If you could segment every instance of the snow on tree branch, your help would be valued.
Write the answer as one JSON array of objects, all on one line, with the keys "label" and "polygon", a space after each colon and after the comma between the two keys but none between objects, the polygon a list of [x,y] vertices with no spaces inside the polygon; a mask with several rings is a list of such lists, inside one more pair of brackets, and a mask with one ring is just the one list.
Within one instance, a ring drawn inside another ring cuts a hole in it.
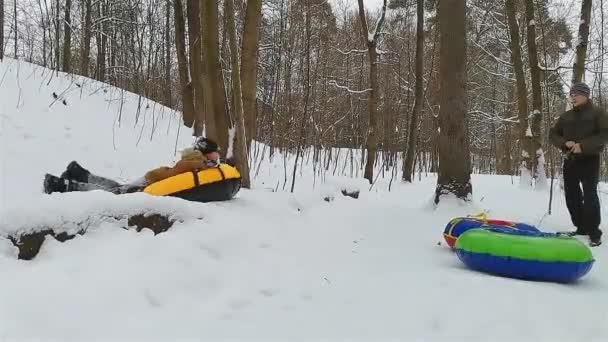
[{"label": "snow on tree branch", "polygon": [[353,53],[366,53],[369,51],[366,49],[352,49],[348,51],[344,51],[338,48],[332,48],[336,51],[337,51],[343,55],[349,55]]},{"label": "snow on tree branch", "polygon": [[328,84],[335,86],[335,87],[346,91],[352,94],[362,94],[372,90],[371,89],[357,90],[353,90],[346,86],[340,85],[334,80],[330,80]]}]

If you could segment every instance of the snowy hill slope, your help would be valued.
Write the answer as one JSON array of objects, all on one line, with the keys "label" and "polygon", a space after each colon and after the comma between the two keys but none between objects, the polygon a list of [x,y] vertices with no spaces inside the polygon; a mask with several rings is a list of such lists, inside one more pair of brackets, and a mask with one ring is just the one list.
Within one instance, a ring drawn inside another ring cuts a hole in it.
[{"label": "snowy hill slope", "polygon": [[[173,161],[175,146],[182,147],[188,144],[192,138],[182,130],[179,136],[177,127],[181,119],[179,114],[161,105],[135,95],[86,78],[68,75],[30,64],[6,58],[0,65],[0,117],[2,121],[2,128],[0,132],[2,160],[2,203],[20,201],[40,192],[44,172],[60,174],[70,160],[77,160],[87,167],[100,174],[123,179],[136,178],[149,169]],[[5,197],[8,192],[11,196]]]},{"label": "snowy hill slope", "polygon": [[[154,105],[139,115],[147,118],[135,124],[137,97],[126,96],[120,128],[116,124],[119,102],[106,102],[120,93],[113,90],[93,92],[100,85],[89,80],[83,90],[70,86],[70,78],[54,77],[47,86],[49,70],[11,61],[0,63],[1,166],[1,181],[0,232],[37,223],[61,224],[85,219],[89,212],[119,211],[124,207],[148,207],[172,211],[181,219],[168,232],[155,236],[149,231],[122,230],[115,222],[94,222],[87,233],[63,244],[48,238],[34,261],[16,261],[11,243],[0,237],[0,341],[33,340],[209,340],[302,341],[338,340],[377,341],[608,341],[608,253],[605,245],[592,250],[597,261],[591,273],[576,284],[564,285],[499,278],[467,270],[441,240],[442,229],[450,218],[487,211],[491,217],[524,221],[548,231],[571,229],[563,198],[557,195],[551,216],[545,216],[548,193],[521,190],[507,177],[474,175],[474,203],[463,205],[449,202],[437,209],[429,205],[436,180],[432,174],[411,185],[394,183],[388,192],[389,179],[380,179],[371,192],[363,181],[331,176],[324,185],[314,178],[310,167],[299,173],[296,194],[273,190],[289,174],[293,160],[288,156],[285,169],[282,156],[263,162],[253,190],[242,190],[232,202],[202,204],[138,194],[115,196],[99,192],[45,195],[40,192],[40,180],[45,171],[58,173],[74,158],[99,173],[122,179],[136,178],[148,168],[173,161],[176,141],[178,148],[189,144],[191,137],[177,133],[178,116],[156,106],[154,135],[151,123]],[[338,195],[344,185],[362,190],[358,200]],[[67,106],[53,101],[52,94],[66,91]],[[602,221],[608,222],[605,208]],[[333,194],[334,201],[323,200]]]}]

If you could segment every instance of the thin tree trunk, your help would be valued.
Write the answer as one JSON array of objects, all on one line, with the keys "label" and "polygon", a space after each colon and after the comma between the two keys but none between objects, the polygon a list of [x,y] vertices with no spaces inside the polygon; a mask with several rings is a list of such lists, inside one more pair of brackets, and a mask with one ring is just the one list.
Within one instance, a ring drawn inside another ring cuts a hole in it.
[{"label": "thin tree trunk", "polygon": [[416,147],[418,140],[418,136],[419,114],[422,107],[423,99],[423,80],[424,66],[423,62],[424,54],[424,0],[417,0],[417,18],[416,41],[415,74],[415,100],[410,122],[407,153],[404,163],[402,179],[407,182],[412,182],[412,176],[413,172],[414,160],[416,153]]},{"label": "thin tree trunk", "polygon": [[60,68],[60,47],[59,49],[60,43],[61,28],[60,21],[60,1],[56,0],[55,5],[56,3],[55,10],[55,45],[55,70],[59,70]]},{"label": "thin tree trunk", "polygon": [[0,61],[3,60],[4,56],[4,0],[0,0]]},{"label": "thin tree trunk", "polygon": [[71,73],[71,6],[72,0],[66,0],[65,4],[64,21],[64,35],[63,58],[63,71],[67,73]]},{"label": "thin tree trunk", "polygon": [[243,31],[241,58],[241,71],[242,83],[243,105],[248,147],[254,138],[257,130],[256,125],[257,110],[256,109],[256,91],[257,69],[257,54],[259,38],[258,28],[262,15],[261,11],[262,5],[262,0],[248,0],[245,15]]},{"label": "thin tree trunk", "polygon": [[305,143],[306,139],[305,135],[308,118],[308,107],[310,95],[310,79],[311,57],[311,49],[310,44],[311,36],[310,9],[311,11],[309,0],[306,0],[305,26],[306,46],[306,62],[304,98],[304,108],[297,145],[296,156],[293,169],[292,177],[291,192],[294,193],[296,175],[299,158],[303,158],[302,153],[303,146]]},{"label": "thin tree trunk", "polygon": [[192,85],[194,100],[194,126],[196,135],[201,135],[205,122],[205,113],[203,89],[203,74],[201,40],[201,1],[187,1],[187,8],[190,55],[190,77]]},{"label": "thin tree trunk", "polygon": [[368,127],[366,147],[367,151],[367,159],[365,167],[364,176],[370,183],[373,183],[373,174],[375,161],[377,150],[377,124],[378,120],[377,105],[378,80],[377,71],[377,40],[383,25],[385,19],[386,7],[386,0],[383,1],[382,13],[374,32],[370,33],[368,27],[363,0],[358,0],[359,11],[359,15],[361,23],[361,32],[368,49],[368,54],[370,69],[370,89],[368,99],[369,122]]},{"label": "thin tree trunk", "polygon": [[165,59],[164,63],[165,75],[164,74],[165,82],[164,90],[165,105],[171,108],[172,106],[171,78],[171,29],[170,25],[171,7],[171,0],[166,0],[165,17],[166,15],[165,28],[165,43],[164,45]]},{"label": "thin tree trunk", "polygon": [[18,24],[17,17],[17,2],[18,1],[14,0],[14,14],[13,12],[14,18],[14,58],[17,59],[18,57],[18,27],[17,22]]},{"label": "thin tree trunk", "polygon": [[[574,66],[572,84],[578,83],[582,81],[585,71],[585,65],[588,43],[590,24],[591,20],[592,0],[583,0],[581,7],[581,17],[579,26],[578,41],[576,48],[576,56]],[[603,35],[600,39],[604,39]]]},{"label": "thin tree trunk", "polygon": [[516,18],[516,13],[515,0],[506,0],[506,11],[510,37],[511,59],[513,66],[516,82],[516,93],[518,108],[519,132],[520,145],[521,149],[520,180],[522,186],[530,186],[531,178],[533,174],[533,157],[532,135],[529,129],[528,116],[527,87],[526,87],[524,71],[520,48],[519,31],[519,27]]},{"label": "thin tree trunk", "polygon": [[213,117],[214,127],[207,126],[207,136],[216,141],[223,148],[222,153],[222,157],[232,157],[226,152],[230,151],[229,138],[229,120],[225,108],[225,96],[221,65],[219,58],[218,6],[216,1],[201,0],[201,5],[203,28],[204,64],[207,76],[206,79],[211,95],[206,101],[208,113],[206,118]]},{"label": "thin tree trunk", "polygon": [[235,25],[234,8],[233,0],[226,0],[226,16],[230,50],[231,68],[232,72],[231,77],[232,82],[234,117],[235,115],[236,141],[234,148],[234,162],[241,175],[242,186],[246,188],[250,188],[250,174],[248,160],[248,154],[247,141],[243,111],[243,101],[241,89],[241,82],[237,38]]},{"label": "thin tree trunk", "polygon": [[541,144],[542,103],[542,97],[540,77],[540,72],[536,41],[534,6],[534,0],[526,0],[525,13],[526,11],[527,33],[527,43],[531,77],[532,95],[532,112],[530,116],[529,123],[532,139],[531,147],[529,152],[533,161],[533,174],[537,187],[542,187],[546,186],[546,176],[544,166],[540,161],[543,156]]},{"label": "thin tree trunk", "polygon": [[439,170],[438,181],[435,196],[435,203],[438,204],[442,196],[453,195],[466,201],[472,192],[472,186],[470,181],[471,167],[466,113],[467,109],[466,32],[466,21],[465,0],[442,0],[439,4],[438,12],[440,31],[440,75],[441,79],[439,124],[440,128],[439,143]]},{"label": "thin tree trunk", "polygon": [[178,64],[178,70],[179,74],[182,99],[182,109],[184,125],[188,127],[192,127],[194,122],[194,103],[192,86],[191,86],[188,69],[188,62],[185,49],[185,23],[183,13],[182,0],[174,0],[174,21],[176,37],[176,49]]},{"label": "thin tree trunk", "polygon": [[92,11],[91,0],[85,0],[85,7],[84,5],[85,17],[83,31],[82,45],[81,52],[80,60],[81,66],[80,71],[83,76],[88,76],[89,74],[90,53],[91,35],[92,27],[91,29],[92,22],[91,24]]}]

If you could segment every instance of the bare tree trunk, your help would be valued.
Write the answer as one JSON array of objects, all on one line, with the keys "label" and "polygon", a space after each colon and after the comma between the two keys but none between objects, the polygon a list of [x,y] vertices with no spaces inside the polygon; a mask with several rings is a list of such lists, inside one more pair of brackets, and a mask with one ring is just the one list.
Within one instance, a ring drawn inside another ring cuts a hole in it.
[{"label": "bare tree trunk", "polygon": [[[106,51],[107,37],[106,22],[105,20],[109,13],[107,3],[104,1],[99,1],[98,6],[98,15],[99,19],[103,20],[103,24],[102,22],[97,29],[98,30],[96,41],[97,39],[97,77],[99,81],[105,82],[106,78]],[[135,48],[135,45],[132,47]]]},{"label": "bare tree trunk", "polygon": [[63,58],[63,71],[67,73],[71,73],[71,6],[72,0],[66,0],[65,4],[64,21],[64,35]]},{"label": "bare tree trunk", "polygon": [[4,57],[4,0],[0,0],[0,61],[2,61]]},{"label": "bare tree trunk", "polygon": [[359,11],[359,15],[361,23],[361,32],[368,49],[368,55],[370,67],[370,89],[368,99],[369,122],[368,127],[366,147],[367,151],[367,159],[365,167],[364,177],[371,183],[373,182],[373,174],[375,161],[377,150],[377,124],[378,120],[377,105],[378,80],[377,71],[377,52],[376,50],[378,37],[382,28],[385,19],[386,7],[386,0],[383,1],[382,13],[380,18],[373,33],[369,32],[363,0],[358,0]]},{"label": "bare tree trunk", "polygon": [[[574,66],[572,84],[581,82],[583,78],[585,70],[585,63],[587,51],[590,25],[591,20],[592,0],[583,0],[581,7],[581,18],[579,26],[578,41],[576,48],[576,56]],[[603,35],[600,39],[604,39]]]},{"label": "bare tree trunk", "polygon": [[256,130],[256,95],[257,65],[257,54],[259,38],[258,28],[262,15],[261,11],[262,5],[262,0],[248,0],[245,16],[243,31],[241,58],[241,69],[242,83],[243,105],[248,147],[255,136]]},{"label": "bare tree trunk", "polygon": [[165,17],[166,15],[165,28],[165,42],[164,46],[165,58],[164,65],[165,73],[164,77],[165,79],[164,94],[165,102],[165,106],[172,107],[171,77],[171,29],[170,25],[171,7],[171,0],[166,0]]},{"label": "bare tree trunk", "polygon": [[194,122],[194,103],[192,86],[191,86],[188,69],[188,62],[185,49],[185,23],[183,13],[182,0],[174,0],[174,18],[175,32],[176,48],[178,63],[178,67],[182,99],[182,109],[184,125],[188,127],[192,127]]},{"label": "bare tree trunk", "polygon": [[546,176],[544,168],[540,160],[543,156],[541,144],[542,101],[542,97],[540,77],[540,69],[538,59],[535,28],[536,28],[534,9],[534,0],[526,0],[525,13],[526,11],[527,33],[527,42],[530,67],[532,92],[532,112],[529,119],[530,130],[532,137],[532,141],[530,150],[533,163],[534,177],[537,187],[541,187],[546,186]]},{"label": "bare tree trunk", "polygon": [[233,96],[233,104],[235,120],[236,136],[236,144],[234,147],[234,162],[241,175],[242,186],[246,188],[250,188],[250,174],[248,160],[248,154],[247,141],[243,111],[243,104],[241,88],[240,72],[237,37],[235,28],[234,7],[233,0],[226,0],[226,16],[230,48],[231,67],[232,71],[231,75]]},{"label": "bare tree trunk", "polygon": [[470,180],[471,167],[467,122],[467,106],[466,33],[466,21],[465,0],[442,0],[439,4],[438,13],[440,29],[440,75],[441,79],[439,123],[440,127],[439,144],[439,172],[435,198],[435,204],[439,203],[441,197],[445,195],[453,195],[466,201],[472,192],[472,186]]},{"label": "bare tree trunk", "polygon": [[412,176],[413,172],[414,160],[416,153],[416,147],[418,140],[419,115],[423,102],[423,80],[424,66],[423,62],[424,54],[424,0],[417,0],[417,18],[416,41],[415,74],[415,100],[410,121],[407,154],[404,163],[402,179],[407,182],[412,182]]},{"label": "bare tree trunk", "polygon": [[[527,92],[523,65],[520,48],[519,31],[519,27],[516,18],[516,13],[515,0],[506,0],[506,11],[510,37],[511,59],[513,66],[516,82],[516,94],[518,107],[519,135],[521,150],[520,175],[521,173],[520,182],[529,182],[533,174],[533,167],[534,163],[533,158],[534,152],[532,144],[532,134],[529,130]],[[532,184],[521,184],[528,186]]]},{"label": "bare tree trunk", "polygon": [[14,14],[13,12],[14,18],[14,58],[17,59],[18,57],[18,27],[17,22],[18,24],[17,17],[17,2],[18,1],[14,0]]},{"label": "bare tree trunk", "polygon": [[81,65],[80,71],[83,76],[89,76],[90,50],[92,25],[91,21],[92,11],[91,0],[85,0],[84,8],[85,14],[85,18],[84,22],[82,44],[80,61]]},{"label": "bare tree trunk", "polygon": [[55,10],[55,45],[55,70],[59,70],[60,68],[60,47],[59,49],[60,43],[61,28],[60,21],[60,1],[56,0],[55,5],[56,3]]},{"label": "bare tree trunk", "polygon": [[219,60],[218,5],[216,1],[211,1],[201,0],[201,4],[203,28],[204,63],[207,75],[206,81],[212,96],[206,99],[208,113],[207,117],[213,117],[214,127],[207,126],[207,136],[216,141],[223,148],[222,153],[223,157],[231,157],[225,153],[230,150],[229,139],[229,119],[225,110],[225,96],[221,65]]},{"label": "bare tree trunk", "polygon": [[197,136],[201,135],[205,122],[205,113],[203,89],[203,74],[201,40],[201,1],[187,1],[187,7],[190,54],[190,77],[192,85],[194,100],[194,121],[195,133]]},{"label": "bare tree trunk", "polygon": [[308,119],[308,113],[310,93],[311,84],[310,83],[311,55],[311,48],[310,44],[311,38],[311,25],[310,10],[311,12],[310,0],[306,0],[305,27],[306,53],[306,62],[304,98],[304,108],[299,135],[297,142],[296,158],[295,158],[292,176],[291,192],[293,193],[295,188],[295,182],[298,162],[300,158],[303,158],[303,146],[306,140],[306,128]]}]

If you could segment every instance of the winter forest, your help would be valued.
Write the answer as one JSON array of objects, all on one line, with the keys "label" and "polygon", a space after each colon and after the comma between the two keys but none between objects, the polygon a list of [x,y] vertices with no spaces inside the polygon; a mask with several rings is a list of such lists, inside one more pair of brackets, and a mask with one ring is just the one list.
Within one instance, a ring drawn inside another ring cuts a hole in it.
[{"label": "winter forest", "polygon": [[605,247],[608,217],[608,7],[605,0],[0,0],[0,341],[121,341],[439,341],[608,342],[608,251]]},{"label": "winter forest", "polygon": [[[312,159],[315,172],[340,172],[374,181],[374,166],[385,176],[411,181],[421,172],[439,172],[441,184],[462,196],[470,191],[469,174],[521,175],[521,182],[530,187],[547,187],[549,177],[559,176],[560,152],[549,146],[547,132],[556,117],[568,108],[567,89],[575,81],[584,81],[592,87],[595,103],[605,109],[608,103],[607,67],[605,1],[531,0],[465,1],[409,0],[252,0],[194,1],[172,0],[2,0],[0,54],[68,73],[87,76],[142,96],[141,106],[148,106],[147,98],[171,108],[183,118],[184,134],[206,135],[217,140],[244,173],[255,177],[256,157],[261,152],[251,147],[251,140],[262,142],[271,151],[289,151],[301,159]],[[365,155],[338,171],[336,148]],[[602,164],[602,178],[608,177],[608,164]],[[286,174],[285,188],[293,187],[291,176]]]}]

